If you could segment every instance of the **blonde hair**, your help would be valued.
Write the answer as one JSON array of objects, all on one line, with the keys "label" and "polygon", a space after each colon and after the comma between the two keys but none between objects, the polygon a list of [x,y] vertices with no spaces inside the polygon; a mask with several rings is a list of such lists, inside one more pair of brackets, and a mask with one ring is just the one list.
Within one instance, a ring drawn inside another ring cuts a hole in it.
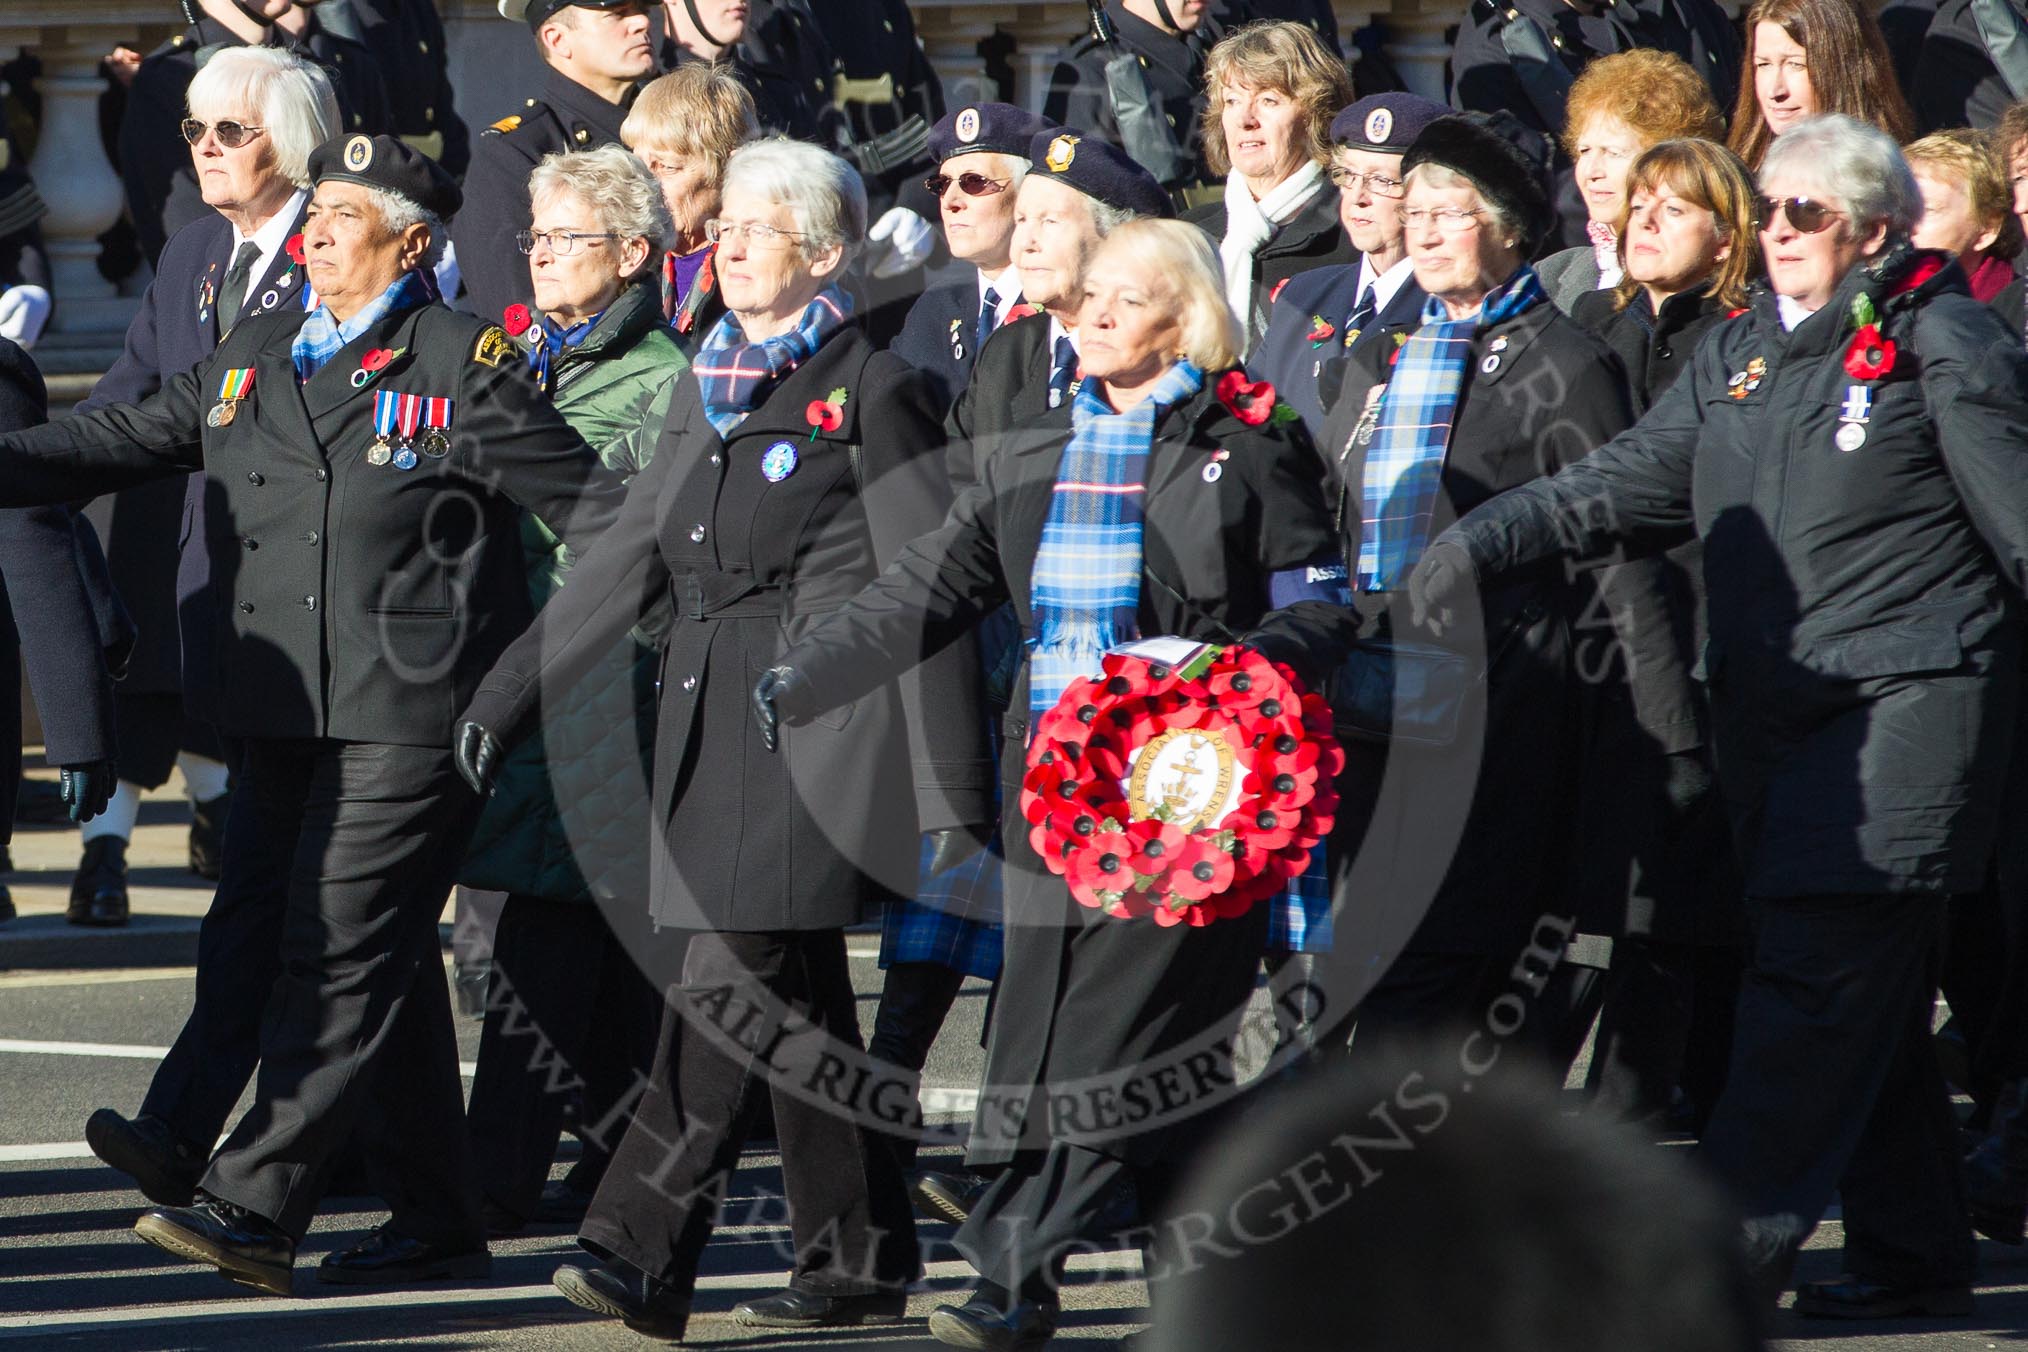
[{"label": "blonde hair", "polygon": [[619,130],[623,144],[636,152],[653,149],[705,163],[708,187],[721,187],[724,166],[735,149],[761,135],[753,97],[728,68],[698,61],[656,78],[641,89]]},{"label": "blonde hair", "polygon": [[1229,84],[1251,89],[1281,91],[1294,100],[1305,112],[1304,139],[1310,160],[1322,166],[1331,164],[1333,146],[1328,130],[1336,114],[1354,101],[1354,88],[1344,62],[1332,54],[1310,28],[1292,21],[1256,22],[1231,33],[1213,48],[1203,69],[1207,101],[1202,120],[1206,160],[1214,175],[1224,176],[1232,170],[1222,122],[1220,88]]},{"label": "blonde hair", "polygon": [[642,264],[622,280],[631,281],[656,263],[672,241],[675,229],[657,181],[638,158],[619,145],[605,145],[589,151],[547,155],[530,174],[529,187],[532,202],[561,195],[575,196],[591,207],[602,226],[620,239],[643,238],[650,247]]},{"label": "blonde hair", "polygon": [[1181,221],[1145,218],[1128,221],[1114,229],[1095,250],[1088,268],[1102,257],[1115,252],[1137,259],[1169,284],[1176,303],[1182,356],[1207,373],[1223,371],[1239,364],[1244,344],[1244,330],[1226,298],[1220,264],[1209,236],[1197,227]]},{"label": "blonde hair", "polygon": [[1961,184],[1976,217],[1984,227],[1999,229],[1989,253],[2006,259],[2021,248],[2021,228],[2012,213],[2011,189],[1990,134],[1967,127],[1930,133],[1908,146],[1904,152],[1912,170],[1928,169],[1933,175]]}]

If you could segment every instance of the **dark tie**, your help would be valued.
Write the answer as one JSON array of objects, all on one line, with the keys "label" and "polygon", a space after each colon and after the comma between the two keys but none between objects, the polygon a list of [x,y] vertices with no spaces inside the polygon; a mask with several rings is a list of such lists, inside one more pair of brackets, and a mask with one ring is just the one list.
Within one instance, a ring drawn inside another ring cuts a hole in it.
[{"label": "dark tie", "polygon": [[1060,407],[1067,397],[1077,369],[1078,356],[1070,338],[1066,335],[1056,338],[1053,350],[1051,370],[1048,383],[1049,395],[1048,404],[1051,409]]},{"label": "dark tie", "polygon": [[251,240],[239,246],[228,271],[220,298],[218,313],[220,338],[224,337],[236,321],[247,292],[252,268],[260,253],[259,246]]},{"label": "dark tie", "polygon": [[996,327],[997,312],[1000,299],[995,289],[988,287],[983,294],[982,301],[976,328],[976,340],[974,348],[974,355],[980,349]]},{"label": "dark tie", "polygon": [[1355,308],[1347,319],[1344,328],[1344,341],[1348,346],[1362,329],[1372,322],[1377,312],[1377,297],[1373,284],[1369,283],[1364,289]]}]

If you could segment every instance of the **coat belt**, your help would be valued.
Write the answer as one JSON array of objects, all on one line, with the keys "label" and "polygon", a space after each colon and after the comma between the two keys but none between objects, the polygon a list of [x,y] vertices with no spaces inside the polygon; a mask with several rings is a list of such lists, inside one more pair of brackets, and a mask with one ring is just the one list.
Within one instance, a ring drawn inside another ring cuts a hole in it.
[{"label": "coat belt", "polygon": [[742,574],[693,572],[671,579],[672,597],[677,616],[693,620],[776,617],[786,621],[794,616],[826,613],[842,608],[859,590],[861,583],[853,579],[845,585],[798,584],[792,581],[763,582]]}]

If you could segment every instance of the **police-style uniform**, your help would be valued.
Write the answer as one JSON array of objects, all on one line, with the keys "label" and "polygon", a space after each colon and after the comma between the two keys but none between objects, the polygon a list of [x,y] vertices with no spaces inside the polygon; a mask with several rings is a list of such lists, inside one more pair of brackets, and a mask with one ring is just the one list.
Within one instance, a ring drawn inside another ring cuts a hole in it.
[{"label": "police-style uniform", "polygon": [[[620,142],[620,129],[634,96],[631,90],[619,105],[547,66],[538,97],[525,97],[520,107],[494,122],[475,139],[463,184],[464,206],[450,226],[466,297],[463,308],[496,321],[510,304],[532,304],[533,292],[527,262],[516,245],[516,235],[533,223],[528,178],[538,162],[548,154],[582,151]],[[592,9],[614,8],[628,0],[533,0],[523,13],[532,31],[569,3]]]},{"label": "police-style uniform", "polygon": [[[846,144],[844,116],[831,104],[835,59],[824,32],[799,0],[756,0],[751,6],[744,38],[721,59],[754,97],[758,121],[765,132],[782,134],[839,152]],[[660,56],[664,72],[702,59],[669,37],[663,39]]]},{"label": "police-style uniform", "polygon": [[[987,315],[976,268],[963,267],[961,278],[925,290],[912,306],[889,350],[928,376],[940,402],[940,412],[948,409],[968,380],[982,342],[999,325],[1001,313],[1010,314],[1017,297],[999,295],[995,315]],[[984,103],[960,109],[940,120],[930,133],[930,150],[938,164],[960,155],[990,151],[1026,159],[1035,136],[1051,124],[1014,104]]]},{"label": "police-style uniform", "polygon": [[1105,6],[1117,36],[1118,47],[1100,43],[1089,32],[1062,52],[1053,73],[1042,113],[1052,123],[1082,128],[1103,139],[1120,144],[1120,131],[1104,69],[1122,48],[1138,58],[1166,126],[1174,133],[1176,146],[1186,153],[1191,166],[1186,174],[1166,180],[1163,186],[1175,193],[1213,181],[1213,176],[1204,158],[1200,120],[1205,98],[1203,67],[1213,39],[1205,24],[1189,35],[1167,31],[1126,10],[1115,0]]},{"label": "police-style uniform", "polygon": [[[427,302],[384,315],[299,385],[290,351],[308,316],[290,308],[242,320],[198,368],[166,375],[157,394],[0,439],[0,496],[13,505],[89,496],[180,473],[203,471],[222,730],[245,743],[219,891],[206,921],[207,952],[223,952],[192,1018],[256,1020],[260,1029],[255,1105],[213,1160],[199,1186],[300,1239],[317,1204],[332,1153],[363,1117],[390,1135],[384,1190],[397,1233],[451,1245],[483,1244],[435,925],[479,803],[457,780],[450,753],[452,719],[486,667],[531,618],[517,530],[526,508],[580,549],[615,515],[623,489],[539,394],[504,332]],[[439,167],[394,138],[340,137],[312,153],[311,176],[383,187],[443,217],[457,210],[457,189]],[[277,942],[260,943],[257,909],[273,873],[289,879]]]},{"label": "police-style uniform", "polygon": [[1298,23],[1311,29],[1333,53],[1344,54],[1337,17],[1330,0],[1223,0],[1213,5],[1211,17],[1227,30],[1256,21],[1284,21]]},{"label": "police-style uniform", "polygon": [[[942,81],[930,64],[905,0],[864,0],[856,5],[822,4],[809,7],[832,52],[833,66],[831,100],[842,119],[852,147],[870,147],[895,134],[912,118],[920,117],[925,128],[936,123],[947,113]],[[927,151],[893,163],[885,155],[876,163],[865,163],[864,151],[854,159],[868,182],[870,221],[889,205],[902,204],[931,220],[935,203],[918,182],[932,160]]]}]

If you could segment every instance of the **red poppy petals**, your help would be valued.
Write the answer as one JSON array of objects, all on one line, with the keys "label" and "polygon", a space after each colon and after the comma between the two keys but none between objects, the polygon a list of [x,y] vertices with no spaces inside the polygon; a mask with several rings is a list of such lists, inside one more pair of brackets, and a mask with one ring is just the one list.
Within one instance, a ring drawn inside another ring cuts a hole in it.
[{"label": "red poppy petals", "polygon": [[836,431],[843,423],[843,410],[837,403],[827,400],[813,400],[806,406],[805,415],[807,424],[822,431]]},{"label": "red poppy petals", "polygon": [[1897,355],[1896,344],[1882,336],[1876,323],[1860,326],[1855,334],[1844,358],[1844,369],[1857,380],[1878,380],[1892,371]]},{"label": "red poppy petals", "polygon": [[371,372],[376,372],[385,368],[390,362],[394,354],[391,350],[383,348],[375,348],[365,353],[361,361],[362,368]]},{"label": "red poppy petals", "polygon": [[298,232],[290,237],[285,244],[285,251],[292,262],[299,265],[304,264],[306,256],[303,233]]},{"label": "red poppy petals", "polygon": [[527,306],[518,303],[508,306],[503,312],[503,327],[510,336],[519,337],[531,327],[533,320],[531,313]]},{"label": "red poppy petals", "polygon": [[1225,373],[1218,382],[1216,393],[1221,403],[1246,426],[1261,426],[1272,415],[1277,395],[1272,384],[1266,381],[1250,382],[1243,370],[1235,369]]}]

